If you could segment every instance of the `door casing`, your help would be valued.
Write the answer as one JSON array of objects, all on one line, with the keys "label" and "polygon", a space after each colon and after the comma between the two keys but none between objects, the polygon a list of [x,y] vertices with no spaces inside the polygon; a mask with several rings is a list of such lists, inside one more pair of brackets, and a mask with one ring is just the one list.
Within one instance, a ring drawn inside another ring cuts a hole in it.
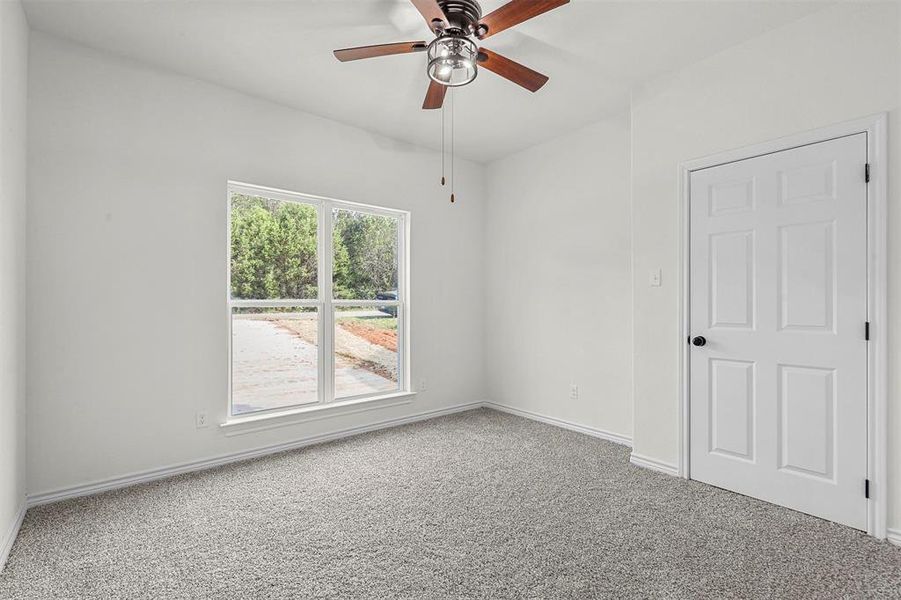
[{"label": "door casing", "polygon": [[887,476],[887,269],[887,179],[889,166],[887,160],[887,112],[874,115],[688,161],[681,164],[679,197],[681,218],[680,235],[679,311],[680,321],[678,348],[680,365],[679,380],[679,451],[678,470],[681,477],[690,479],[690,355],[687,342],[690,330],[690,172],[860,133],[867,133],[867,161],[870,166],[870,178],[867,191],[867,311],[870,324],[870,339],[867,350],[867,408],[867,465],[870,495],[867,507],[867,533],[879,539],[886,538]]}]

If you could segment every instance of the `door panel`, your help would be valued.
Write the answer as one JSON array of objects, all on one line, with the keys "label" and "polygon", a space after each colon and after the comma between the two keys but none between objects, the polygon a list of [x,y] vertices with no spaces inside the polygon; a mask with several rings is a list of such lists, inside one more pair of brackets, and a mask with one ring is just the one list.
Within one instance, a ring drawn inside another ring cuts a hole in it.
[{"label": "door panel", "polygon": [[836,180],[836,161],[830,160],[823,163],[796,167],[790,167],[778,171],[779,185],[777,189],[779,204],[786,204],[812,202],[823,200],[835,200]]},{"label": "door panel", "polygon": [[780,386],[778,395],[779,409],[779,468],[785,471],[832,480],[834,475],[834,435],[835,391],[834,387],[835,369],[827,369],[782,365],[778,365]]},{"label": "door panel", "polygon": [[820,223],[804,223],[779,227],[779,321],[781,330],[789,330],[834,333],[835,283],[835,221]]},{"label": "door panel", "polygon": [[753,461],[754,425],[753,417],[755,400],[754,387],[754,363],[749,361],[709,359],[710,381],[710,452]]},{"label": "door panel", "polygon": [[691,334],[705,336],[708,344],[690,349],[690,477],[865,530],[867,506],[863,491],[867,470],[867,350],[863,332],[867,317],[866,280],[866,134],[863,133],[692,172],[690,182],[690,237]]},{"label": "door panel", "polygon": [[709,193],[709,217],[752,211],[754,207],[755,185],[754,177],[735,181],[727,181],[711,185]]},{"label": "door panel", "polygon": [[710,286],[710,327],[724,327],[753,328],[755,287],[753,255],[754,251],[754,231],[739,231],[711,235],[709,252]]}]

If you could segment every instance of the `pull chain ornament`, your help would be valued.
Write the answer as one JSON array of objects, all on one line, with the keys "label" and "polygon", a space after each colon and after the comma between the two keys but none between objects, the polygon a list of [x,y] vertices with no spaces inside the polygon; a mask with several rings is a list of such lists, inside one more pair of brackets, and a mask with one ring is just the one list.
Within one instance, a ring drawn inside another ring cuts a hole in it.
[{"label": "pull chain ornament", "polygon": [[450,185],[451,189],[450,202],[455,203],[454,185],[455,177],[455,139],[454,116],[455,111],[454,108],[454,90],[452,87],[449,91],[450,101],[450,136],[451,140],[450,173]]},{"label": "pull chain ornament", "polygon": [[[454,183],[455,177],[455,139],[454,116],[454,96],[453,87],[450,85],[446,93],[445,102],[442,103],[441,110],[441,150],[442,162],[441,169],[442,173],[441,180],[441,185],[444,186],[448,183],[447,171],[449,167],[450,200],[451,204],[456,202]],[[447,131],[449,127],[450,157],[449,166],[447,163],[448,143],[448,139]],[[447,117],[447,112],[446,108],[449,103],[449,117]]]}]

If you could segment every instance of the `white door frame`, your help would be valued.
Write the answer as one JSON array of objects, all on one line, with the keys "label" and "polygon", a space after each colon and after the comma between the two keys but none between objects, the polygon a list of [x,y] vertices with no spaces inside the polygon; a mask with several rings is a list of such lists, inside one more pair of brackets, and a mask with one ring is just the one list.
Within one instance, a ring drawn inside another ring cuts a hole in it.
[{"label": "white door frame", "polygon": [[693,171],[860,133],[866,133],[870,180],[867,189],[867,240],[868,250],[867,273],[867,312],[870,325],[870,341],[868,345],[868,443],[868,473],[870,497],[867,507],[867,533],[879,539],[886,538],[887,475],[887,174],[887,112],[685,162],[680,165],[680,212],[682,220],[680,230],[680,322],[678,348],[680,364],[679,458],[678,467],[680,477],[690,478],[690,424],[689,413],[690,355],[687,342],[690,331],[690,176]]}]

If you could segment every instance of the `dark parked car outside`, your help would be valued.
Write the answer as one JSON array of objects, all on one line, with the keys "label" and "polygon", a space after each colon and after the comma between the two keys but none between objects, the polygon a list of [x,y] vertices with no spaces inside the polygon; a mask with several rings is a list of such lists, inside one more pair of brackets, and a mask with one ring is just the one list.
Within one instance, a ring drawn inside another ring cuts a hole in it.
[{"label": "dark parked car outside", "polygon": [[[397,290],[376,293],[376,300],[384,300],[397,301]],[[380,306],[376,308],[380,311],[393,317],[397,316],[397,306]]]}]

